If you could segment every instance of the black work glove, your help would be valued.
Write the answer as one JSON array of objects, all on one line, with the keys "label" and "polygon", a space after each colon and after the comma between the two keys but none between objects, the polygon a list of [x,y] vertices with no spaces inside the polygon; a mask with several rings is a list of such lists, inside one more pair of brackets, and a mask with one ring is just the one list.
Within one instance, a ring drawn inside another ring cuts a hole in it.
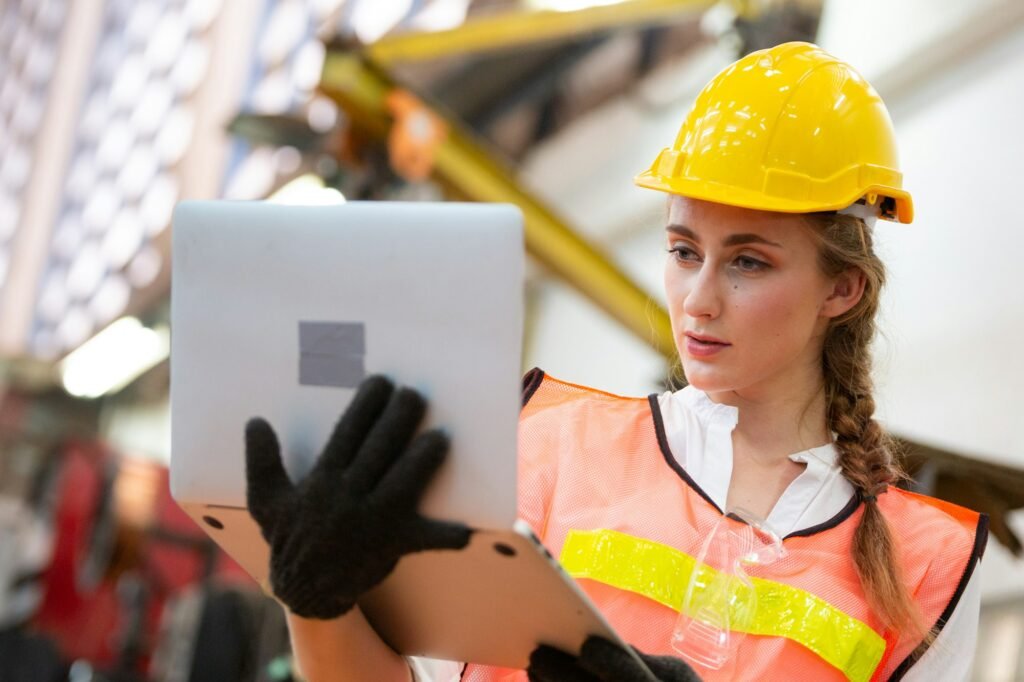
[{"label": "black work glove", "polygon": [[619,646],[601,637],[591,636],[584,642],[579,658],[552,647],[541,644],[531,655],[527,671],[530,682],[700,682],[700,677],[683,660],[670,656],[657,656],[647,655],[635,650],[654,676],[640,669],[630,655]]},{"label": "black work glove", "polygon": [[250,419],[245,430],[248,508],[271,548],[270,579],[274,593],[294,614],[307,618],[331,619],[346,613],[366,591],[383,581],[404,554],[433,549],[458,549],[467,546],[472,531],[464,525],[423,518],[417,511],[419,499],[447,452],[448,439],[436,429],[412,437],[427,408],[422,396],[407,387],[395,390],[390,381],[378,375],[364,379],[353,401],[341,417],[311,473],[297,485],[292,484],[283,468],[278,440],[271,426],[261,418]]}]

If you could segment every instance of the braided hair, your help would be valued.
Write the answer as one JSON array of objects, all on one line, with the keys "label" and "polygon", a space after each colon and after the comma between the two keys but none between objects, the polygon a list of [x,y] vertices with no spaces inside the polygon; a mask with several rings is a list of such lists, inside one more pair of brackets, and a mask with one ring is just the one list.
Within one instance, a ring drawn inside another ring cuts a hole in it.
[{"label": "braided hair", "polygon": [[871,607],[886,627],[906,636],[928,638],[928,628],[924,626],[921,613],[904,582],[893,535],[878,506],[878,497],[906,476],[898,463],[896,443],[873,418],[876,406],[872,393],[870,344],[876,332],[875,320],[885,279],[885,267],[874,251],[871,231],[861,218],[833,213],[815,213],[806,216],[819,240],[819,264],[825,274],[833,277],[852,268],[862,270],[865,278],[864,292],[859,302],[844,314],[831,320],[824,342],[822,358],[828,427],[835,433],[839,467],[866,504],[853,538],[852,554],[863,589]]}]

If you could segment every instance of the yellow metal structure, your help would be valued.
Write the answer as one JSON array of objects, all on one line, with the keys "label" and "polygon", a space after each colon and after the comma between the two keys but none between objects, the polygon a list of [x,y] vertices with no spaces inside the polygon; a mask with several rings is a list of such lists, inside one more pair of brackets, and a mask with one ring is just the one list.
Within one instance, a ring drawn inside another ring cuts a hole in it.
[{"label": "yellow metal structure", "polygon": [[[478,201],[507,202],[519,206],[525,217],[525,239],[528,252],[556,275],[562,278],[671,361],[677,356],[667,312],[651,300],[647,294],[615,266],[609,258],[570,229],[562,219],[518,184],[512,172],[496,160],[477,140],[454,121],[447,120],[448,133],[433,150],[433,177],[467,199]],[[331,49],[325,59],[320,89],[345,109],[353,125],[381,139],[388,137],[392,122],[387,106],[387,98],[397,87],[384,73],[359,54]]]},{"label": "yellow metal structure", "polygon": [[702,90],[671,147],[663,150],[649,169],[635,179],[639,186],[725,204],[772,211],[801,213],[843,209],[861,200],[880,209],[880,218],[911,223],[914,211],[910,194],[903,189],[893,125],[882,100],[868,82],[850,66],[810,43],[792,42],[749,54],[721,72]]},{"label": "yellow metal structure", "polygon": [[612,4],[565,12],[550,11],[516,12],[470,20],[457,28],[433,32],[412,32],[384,37],[365,48],[367,56],[376,64],[385,65],[397,62],[422,60],[454,55],[505,50],[524,45],[534,45],[540,42],[567,39],[595,32],[635,26],[662,24],[675,20],[686,19],[716,4],[715,0],[625,0]]}]

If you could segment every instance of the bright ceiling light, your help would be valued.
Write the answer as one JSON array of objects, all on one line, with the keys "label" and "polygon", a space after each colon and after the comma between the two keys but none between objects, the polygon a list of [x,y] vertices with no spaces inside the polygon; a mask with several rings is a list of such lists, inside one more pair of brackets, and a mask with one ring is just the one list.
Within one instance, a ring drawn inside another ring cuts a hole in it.
[{"label": "bright ceiling light", "polygon": [[189,31],[184,17],[179,12],[167,12],[162,16],[158,25],[151,36],[147,39],[145,57],[146,61],[154,71],[161,72],[173,66],[186,43]]},{"label": "bright ceiling light", "polygon": [[137,202],[150,186],[159,169],[159,160],[154,149],[148,145],[136,145],[129,153],[123,165],[117,175],[116,185],[126,200]]},{"label": "bright ceiling light", "polygon": [[309,31],[309,24],[310,18],[307,10],[302,3],[292,0],[284,0],[273,5],[272,13],[267,22],[267,27],[259,44],[259,53],[263,63],[269,66],[276,66],[285,60],[302,41]]},{"label": "bright ceiling light", "polygon": [[197,40],[190,40],[177,58],[175,65],[171,71],[170,77],[179,95],[190,95],[200,83],[206,73],[209,61],[209,50],[207,46]]},{"label": "bright ceiling light", "polygon": [[251,99],[253,106],[258,112],[268,114],[282,114],[289,110],[296,95],[294,84],[288,73],[283,70],[276,70],[266,76],[255,89]]},{"label": "bright ceiling light", "polygon": [[185,9],[185,15],[193,31],[198,32],[206,30],[221,10],[222,0],[190,0]]},{"label": "bright ceiling light", "polygon": [[618,4],[625,0],[527,0],[527,5],[536,10],[547,10],[563,12],[581,10],[599,6],[604,6]]},{"label": "bright ceiling light", "polygon": [[435,0],[415,14],[411,21],[411,27],[421,31],[437,31],[455,28],[465,22],[470,0]]},{"label": "bright ceiling light", "polygon": [[325,57],[325,45],[314,37],[305,42],[296,52],[291,68],[293,82],[299,89],[312,91],[319,83]]},{"label": "bright ceiling light", "polygon": [[76,348],[88,339],[95,327],[93,319],[81,304],[73,304],[68,306],[54,330],[56,339],[62,349],[67,350]]},{"label": "bright ceiling light", "polygon": [[146,63],[137,55],[128,55],[121,64],[116,76],[113,81],[109,96],[115,106],[127,108],[137,101],[150,77],[150,73]]},{"label": "bright ceiling light", "polygon": [[143,289],[153,283],[163,267],[163,258],[158,250],[150,246],[146,246],[134,257],[128,268],[128,279],[136,289]]},{"label": "bright ceiling light", "polygon": [[109,228],[103,235],[100,249],[104,264],[115,270],[119,270],[126,266],[142,245],[144,228],[138,215],[137,210],[131,207],[126,207],[119,212]]},{"label": "bright ceiling light", "polygon": [[289,175],[295,172],[300,168],[302,161],[301,153],[294,147],[288,146],[284,146],[277,149],[274,153],[274,161],[277,172],[283,175]]},{"label": "bright ceiling light", "polygon": [[245,158],[241,162],[231,175],[224,193],[227,199],[254,199],[262,197],[272,188],[276,178],[276,169],[273,159],[273,151],[267,148],[256,148]]},{"label": "bright ceiling light", "polygon": [[95,243],[90,241],[79,250],[67,271],[66,282],[67,291],[76,298],[85,299],[93,293],[103,277],[106,266],[99,247]]},{"label": "bright ceiling light", "polygon": [[111,273],[104,280],[94,295],[88,303],[88,308],[93,317],[102,323],[110,321],[123,313],[129,301],[131,293],[131,285],[119,274]]},{"label": "bright ceiling light", "polygon": [[369,44],[379,39],[405,19],[413,5],[413,0],[393,0],[389,2],[382,3],[377,0],[359,0],[352,10],[349,18],[350,26],[362,43]]},{"label": "bright ceiling light", "polygon": [[172,166],[182,159],[191,143],[195,117],[192,110],[183,106],[176,106],[168,115],[156,137],[155,144],[156,150],[163,165]]},{"label": "bright ceiling light", "polygon": [[154,178],[141,201],[140,208],[140,213],[148,235],[155,235],[162,231],[169,225],[173,209],[179,193],[179,184],[173,175],[163,172]]},{"label": "bright ceiling light", "polygon": [[169,333],[165,325],[154,329],[146,327],[136,318],[125,317],[116,321],[67,356],[61,363],[61,371],[64,388],[72,395],[87,398],[94,398],[119,390],[146,371],[168,357],[169,349]]},{"label": "bright ceiling light", "polygon": [[131,13],[123,29],[123,33],[128,40],[144,45],[149,41],[160,18],[160,6],[156,3],[134,3]]},{"label": "bright ceiling light", "polygon": [[322,179],[314,174],[305,174],[294,179],[277,190],[268,198],[269,202],[281,204],[296,205],[327,205],[345,203],[345,197],[335,188],[325,187]]},{"label": "bright ceiling light", "polygon": [[307,120],[311,128],[318,133],[326,132],[334,128],[338,120],[338,110],[335,104],[330,100],[325,97],[319,96],[314,96],[307,105]]}]

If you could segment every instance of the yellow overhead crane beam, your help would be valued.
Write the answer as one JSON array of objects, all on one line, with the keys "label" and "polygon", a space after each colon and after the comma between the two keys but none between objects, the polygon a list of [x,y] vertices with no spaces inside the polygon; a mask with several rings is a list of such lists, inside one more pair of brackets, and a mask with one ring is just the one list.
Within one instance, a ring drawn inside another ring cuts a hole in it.
[{"label": "yellow overhead crane beam", "polygon": [[716,0],[623,0],[612,4],[565,12],[546,10],[507,13],[470,20],[456,28],[432,32],[410,32],[386,36],[365,47],[366,55],[376,64],[383,66],[397,62],[413,61],[462,54],[504,50],[545,41],[562,40],[605,30],[621,29],[632,26],[659,25],[692,16],[716,4]]},{"label": "yellow overhead crane beam", "polygon": [[[518,184],[513,173],[489,154],[487,150],[455,121],[447,118],[447,132],[434,149],[432,176],[471,200],[486,202],[505,202],[517,205],[524,213],[526,248],[530,254],[672,362],[677,356],[667,312],[625,274],[604,254],[577,234],[550,209]],[[328,49],[319,88],[344,109],[355,126],[383,139],[389,134],[392,122],[386,99],[398,89],[388,76],[359,53],[342,49]]]}]

